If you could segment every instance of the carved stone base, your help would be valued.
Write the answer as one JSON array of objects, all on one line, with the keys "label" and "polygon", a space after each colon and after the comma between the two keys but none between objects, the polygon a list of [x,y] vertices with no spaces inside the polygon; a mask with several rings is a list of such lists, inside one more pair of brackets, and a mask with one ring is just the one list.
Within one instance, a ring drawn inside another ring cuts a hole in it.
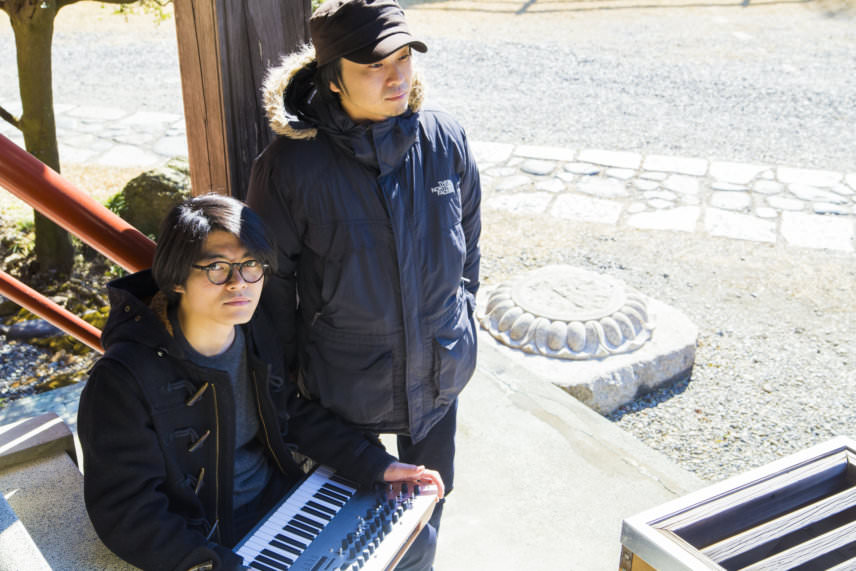
[{"label": "carved stone base", "polygon": [[583,360],[634,351],[650,339],[654,326],[649,314],[645,297],[628,289],[621,281],[585,270],[569,266],[547,266],[500,285],[489,294],[485,315],[481,320],[482,326],[502,343],[525,352],[572,360]]},{"label": "carved stone base", "polygon": [[669,306],[629,289],[619,280],[570,266],[549,266],[526,274],[492,289],[479,292],[479,319],[483,328],[501,344],[507,357],[527,368],[535,375],[559,386],[597,412],[606,414],[631,401],[639,394],[689,376],[693,367],[698,330],[684,314]]}]

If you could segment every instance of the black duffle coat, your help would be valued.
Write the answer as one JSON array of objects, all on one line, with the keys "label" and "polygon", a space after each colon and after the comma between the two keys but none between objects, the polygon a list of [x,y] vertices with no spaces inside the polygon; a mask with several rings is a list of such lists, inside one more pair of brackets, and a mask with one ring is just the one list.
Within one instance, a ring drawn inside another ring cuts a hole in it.
[{"label": "black duffle coat", "polygon": [[[239,539],[233,530],[232,497],[235,438],[235,416],[230,380],[224,372],[198,366],[185,359],[166,318],[165,298],[158,290],[148,270],[110,283],[111,312],[101,338],[106,351],[94,368],[80,399],[78,429],[83,450],[85,499],[88,512],[100,539],[116,554],[142,569],[240,569],[240,559],[229,550]],[[296,482],[303,476],[291,453],[294,449],[366,486],[378,479],[394,458],[326,410],[299,395],[294,384],[283,377],[280,345],[274,340],[265,316],[258,313],[244,329],[250,373],[260,418],[260,432],[269,460],[277,469]]]}]

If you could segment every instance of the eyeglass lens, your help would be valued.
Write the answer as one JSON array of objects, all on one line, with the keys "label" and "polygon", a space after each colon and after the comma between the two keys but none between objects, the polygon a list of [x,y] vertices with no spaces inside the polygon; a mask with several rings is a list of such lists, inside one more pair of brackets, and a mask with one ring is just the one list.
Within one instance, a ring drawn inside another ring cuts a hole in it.
[{"label": "eyeglass lens", "polygon": [[260,280],[264,273],[264,265],[255,260],[246,260],[248,261],[235,263],[217,262],[209,265],[206,269],[209,281],[216,285],[221,285],[229,281],[232,277],[232,273],[236,267],[239,273],[244,281],[248,283],[254,283]]}]

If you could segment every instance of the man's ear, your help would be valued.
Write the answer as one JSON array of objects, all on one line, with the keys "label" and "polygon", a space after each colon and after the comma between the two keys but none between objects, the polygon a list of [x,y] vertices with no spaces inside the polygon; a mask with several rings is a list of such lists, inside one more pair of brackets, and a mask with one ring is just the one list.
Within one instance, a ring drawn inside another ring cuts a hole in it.
[{"label": "man's ear", "polygon": [[341,89],[334,81],[330,81],[329,86],[330,91],[334,93],[340,94],[342,90]]},{"label": "man's ear", "polygon": [[177,293],[182,294],[186,293],[184,287],[180,285],[176,285],[173,289],[174,292]]}]

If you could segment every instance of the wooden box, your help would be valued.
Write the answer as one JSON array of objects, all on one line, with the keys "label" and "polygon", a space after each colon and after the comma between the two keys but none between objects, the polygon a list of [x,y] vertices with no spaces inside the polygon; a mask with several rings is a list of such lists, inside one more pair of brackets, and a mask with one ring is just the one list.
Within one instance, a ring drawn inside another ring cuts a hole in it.
[{"label": "wooden box", "polygon": [[856,569],[856,442],[849,438],[838,437],[833,440],[716,484],[624,520],[621,535],[622,550],[619,568],[623,571],[643,571],[654,569],[665,571],[698,570],[775,570]]}]

